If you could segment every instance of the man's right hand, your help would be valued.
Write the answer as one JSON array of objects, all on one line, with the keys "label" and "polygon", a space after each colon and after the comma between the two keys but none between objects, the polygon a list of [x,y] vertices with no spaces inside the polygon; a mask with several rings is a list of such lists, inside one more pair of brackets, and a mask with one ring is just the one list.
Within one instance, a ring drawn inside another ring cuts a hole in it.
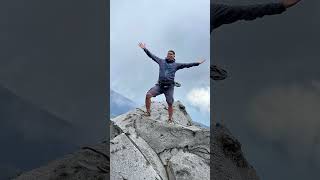
[{"label": "man's right hand", "polygon": [[205,62],[207,60],[200,60],[198,61],[199,65]]},{"label": "man's right hand", "polygon": [[295,5],[302,0],[282,0],[282,4],[287,8],[291,7]]},{"label": "man's right hand", "polygon": [[145,43],[141,43],[140,41],[139,46],[140,48],[145,49],[146,47]]}]

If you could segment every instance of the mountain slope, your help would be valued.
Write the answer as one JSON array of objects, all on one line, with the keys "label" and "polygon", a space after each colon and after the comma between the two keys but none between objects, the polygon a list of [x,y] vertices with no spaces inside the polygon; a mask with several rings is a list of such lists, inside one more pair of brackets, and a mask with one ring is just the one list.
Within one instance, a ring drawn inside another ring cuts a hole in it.
[{"label": "mountain slope", "polygon": [[[4,87],[0,86],[0,124],[1,128],[0,135],[0,145],[1,143],[0,156],[1,160],[0,165],[0,179],[8,179],[9,177],[22,170],[28,170],[37,167],[66,153],[67,152],[75,150],[76,145],[72,143],[74,126],[69,122],[47,111],[19,96],[9,89]],[[9,168],[3,168],[5,167],[11,167]]]},{"label": "mountain slope", "polygon": [[109,157],[106,151],[106,140],[96,145],[87,147],[83,147],[82,149],[70,154],[66,155],[62,158],[53,161],[46,165],[28,172],[24,173],[14,179],[19,180],[65,180],[107,180],[109,176]]},{"label": "mountain slope", "polygon": [[133,101],[128,98],[127,98],[111,89],[110,92],[110,117],[114,117],[127,112],[130,110],[135,109],[133,108],[137,106],[136,105]]},{"label": "mountain slope", "polygon": [[[204,128],[194,125],[184,106],[180,101],[174,102],[174,114],[173,119],[176,124],[169,124],[166,122],[167,118],[167,106],[165,102],[152,102],[152,110],[151,117],[144,116],[145,107],[138,108],[129,112],[112,119],[111,129],[110,156],[111,161],[110,170],[111,179],[140,179],[136,177],[142,177],[148,179],[177,180],[187,179],[190,180],[203,180],[207,179],[222,180],[258,180],[255,170],[249,164],[244,157],[241,150],[241,145],[231,134],[226,128],[221,126],[212,128],[214,135],[210,142],[210,132],[208,128]],[[211,178],[209,171],[213,172]]]}]

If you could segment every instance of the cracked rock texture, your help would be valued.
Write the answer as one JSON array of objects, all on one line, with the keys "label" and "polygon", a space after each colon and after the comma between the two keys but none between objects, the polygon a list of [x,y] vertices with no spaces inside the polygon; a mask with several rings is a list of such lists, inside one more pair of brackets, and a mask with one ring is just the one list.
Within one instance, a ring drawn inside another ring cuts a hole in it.
[{"label": "cracked rock texture", "polygon": [[211,153],[211,159],[210,163],[211,173],[213,175],[212,179],[217,180],[260,180],[256,173],[255,169],[248,163],[243,154],[241,150],[241,144],[226,128],[222,126],[211,128],[213,136],[210,143]]},{"label": "cracked rock texture", "polygon": [[133,180],[138,179],[179,180],[209,180],[210,178],[210,130],[192,125],[192,121],[186,110],[184,105],[178,101],[174,103],[174,112],[173,116],[174,124],[167,124],[168,115],[167,110],[167,106],[165,102],[152,102],[151,106],[152,110],[150,117],[144,116],[145,107],[139,108],[116,117],[112,119],[111,127],[110,156],[111,161],[110,168],[110,179],[115,180],[120,180],[124,179]]},{"label": "cracked rock texture", "polygon": [[71,154],[69,154],[62,158],[52,162],[47,165],[22,174],[14,179],[19,180],[105,180],[109,179],[109,157],[107,153],[107,149],[106,145],[107,141],[104,141],[94,146],[84,147],[80,150]]},{"label": "cracked rock texture", "polygon": [[110,180],[140,180],[144,179],[149,180],[207,180],[211,179],[216,180],[257,180],[259,179],[254,170],[245,159],[241,150],[241,145],[224,126],[210,127],[214,135],[210,143],[210,130],[193,124],[191,118],[188,114],[184,105],[177,100],[174,104],[174,112],[173,116],[174,124],[167,124],[168,115],[167,110],[167,106],[165,102],[152,102],[151,107],[151,116],[144,116],[145,107],[138,108],[113,118],[110,127],[110,158],[111,162],[110,167]]},{"label": "cracked rock texture", "polygon": [[224,126],[218,126],[210,127],[213,135],[210,142],[210,130],[194,125],[184,106],[181,102],[177,101],[174,104],[174,112],[173,119],[176,124],[169,124],[166,122],[168,117],[167,110],[167,106],[165,102],[152,102],[151,106],[152,112],[150,117],[144,116],[145,107],[138,108],[111,119],[110,126],[110,157],[106,147],[107,140],[95,146],[84,147],[80,150],[65,157],[52,162],[47,165],[22,174],[15,179],[20,180],[91,180],[162,180],[259,180],[253,167],[247,162],[241,150],[241,145]]}]

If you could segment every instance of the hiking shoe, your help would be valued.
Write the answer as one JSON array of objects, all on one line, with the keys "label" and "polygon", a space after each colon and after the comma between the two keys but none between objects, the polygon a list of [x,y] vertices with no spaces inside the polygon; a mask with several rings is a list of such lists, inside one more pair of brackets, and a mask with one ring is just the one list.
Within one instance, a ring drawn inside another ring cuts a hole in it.
[{"label": "hiking shoe", "polygon": [[149,116],[148,117],[152,115],[150,114],[152,113],[144,111],[143,115],[145,116]]},{"label": "hiking shoe", "polygon": [[228,76],[228,72],[224,69],[215,65],[211,65],[210,68],[210,78],[214,80],[223,80],[227,78]]},{"label": "hiking shoe", "polygon": [[177,87],[181,87],[181,84],[177,82],[174,82],[174,85]]},{"label": "hiking shoe", "polygon": [[173,124],[174,123],[172,119],[171,120],[169,119],[166,121],[170,124]]}]

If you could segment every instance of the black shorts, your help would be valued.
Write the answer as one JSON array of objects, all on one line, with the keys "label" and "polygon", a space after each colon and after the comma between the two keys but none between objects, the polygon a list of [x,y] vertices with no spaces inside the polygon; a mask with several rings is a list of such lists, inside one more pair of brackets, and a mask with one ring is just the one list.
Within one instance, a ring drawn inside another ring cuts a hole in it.
[{"label": "black shorts", "polygon": [[166,88],[162,86],[158,85],[160,84],[155,84],[155,86],[150,89],[147,93],[148,94],[149,94],[153,97],[155,97],[163,93],[164,93],[164,94],[166,98],[166,102],[171,105],[173,104],[174,100],[173,96],[174,92],[174,85],[171,85]]}]

